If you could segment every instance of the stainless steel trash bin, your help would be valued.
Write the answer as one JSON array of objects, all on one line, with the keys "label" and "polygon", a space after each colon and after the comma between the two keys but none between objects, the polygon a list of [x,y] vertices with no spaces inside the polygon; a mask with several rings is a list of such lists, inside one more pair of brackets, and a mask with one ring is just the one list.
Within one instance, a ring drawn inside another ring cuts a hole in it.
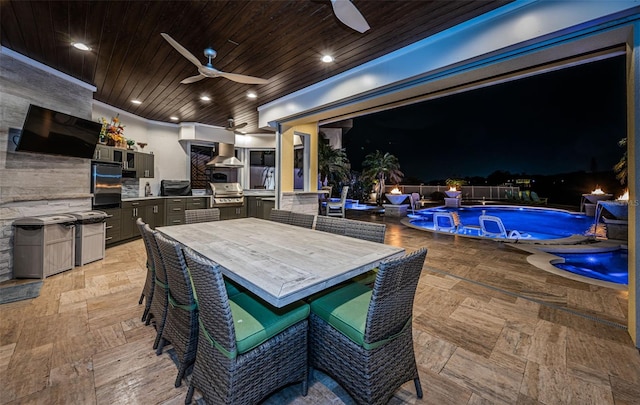
[{"label": "stainless steel trash bin", "polygon": [[76,218],[75,249],[75,265],[80,266],[95,261],[103,259],[105,254],[105,222],[107,215],[104,211],[87,211],[83,212],[69,213]]},{"label": "stainless steel trash bin", "polygon": [[75,232],[75,226],[76,218],[65,213],[45,216],[20,218],[13,222],[15,228],[14,239],[13,274],[17,278],[43,278],[74,268]]}]

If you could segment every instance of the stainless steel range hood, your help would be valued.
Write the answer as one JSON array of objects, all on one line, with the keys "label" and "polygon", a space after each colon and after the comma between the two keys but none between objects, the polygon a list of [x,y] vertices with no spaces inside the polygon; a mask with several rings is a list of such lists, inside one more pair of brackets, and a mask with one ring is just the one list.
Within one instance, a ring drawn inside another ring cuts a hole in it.
[{"label": "stainless steel range hood", "polygon": [[217,155],[211,161],[206,164],[207,166],[236,168],[245,166],[240,160],[235,157],[235,149],[233,144],[218,143],[218,148]]}]

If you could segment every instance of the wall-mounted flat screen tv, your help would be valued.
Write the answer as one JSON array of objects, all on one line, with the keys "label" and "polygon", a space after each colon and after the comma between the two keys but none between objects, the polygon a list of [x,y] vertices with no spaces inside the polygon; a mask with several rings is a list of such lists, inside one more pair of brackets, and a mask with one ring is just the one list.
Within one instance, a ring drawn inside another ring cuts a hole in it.
[{"label": "wall-mounted flat screen tv", "polygon": [[16,149],[16,151],[21,151],[57,155],[85,158],[89,159],[93,157],[95,148],[103,124],[37,106],[30,105]]}]

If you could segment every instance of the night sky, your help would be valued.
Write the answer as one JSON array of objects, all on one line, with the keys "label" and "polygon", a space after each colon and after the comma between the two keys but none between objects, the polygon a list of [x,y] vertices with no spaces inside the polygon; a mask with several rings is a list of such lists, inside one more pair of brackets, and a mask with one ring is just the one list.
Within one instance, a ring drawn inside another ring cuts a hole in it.
[{"label": "night sky", "polygon": [[611,169],[624,152],[616,143],[626,135],[625,56],[614,58],[548,73],[357,118],[352,129],[343,136],[343,143],[353,169],[359,171],[365,155],[378,149],[397,156],[406,178],[411,177],[426,182],[453,177],[485,177],[496,170],[508,171],[514,174],[543,175],[581,171],[603,171]]}]

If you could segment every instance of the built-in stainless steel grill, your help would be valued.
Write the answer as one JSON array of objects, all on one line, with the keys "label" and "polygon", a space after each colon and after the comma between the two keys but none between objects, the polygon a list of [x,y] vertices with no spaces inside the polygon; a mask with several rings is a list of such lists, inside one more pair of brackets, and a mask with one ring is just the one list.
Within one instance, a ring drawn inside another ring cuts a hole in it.
[{"label": "built-in stainless steel grill", "polygon": [[240,206],[244,205],[244,200],[243,191],[239,183],[210,183],[212,191],[212,196],[211,203],[212,207],[231,206]]}]

